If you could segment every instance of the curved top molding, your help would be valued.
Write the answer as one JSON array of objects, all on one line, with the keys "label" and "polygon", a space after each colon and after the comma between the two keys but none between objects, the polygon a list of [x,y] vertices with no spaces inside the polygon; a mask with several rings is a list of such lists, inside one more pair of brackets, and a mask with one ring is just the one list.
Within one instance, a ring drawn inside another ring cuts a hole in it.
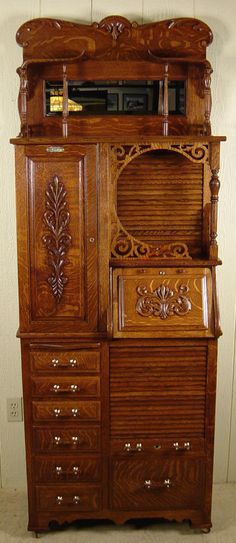
[{"label": "curved top molding", "polygon": [[185,61],[204,61],[206,57],[206,48],[212,41],[213,36],[209,27],[201,21],[193,18],[179,18],[140,25],[118,16],[105,17],[100,23],[88,25],[54,19],[44,18],[34,19],[23,24],[19,29],[16,36],[17,43],[24,48],[24,61],[42,60],[43,63],[48,60],[75,59],[81,54],[81,58],[101,58],[109,60],[118,59],[124,60],[134,58],[146,58],[153,62],[165,59],[177,59]]}]

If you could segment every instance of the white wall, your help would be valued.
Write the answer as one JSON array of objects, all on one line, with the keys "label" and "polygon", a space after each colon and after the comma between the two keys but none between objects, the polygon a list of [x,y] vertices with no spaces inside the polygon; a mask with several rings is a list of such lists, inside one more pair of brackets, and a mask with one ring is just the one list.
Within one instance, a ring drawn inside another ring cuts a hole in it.
[{"label": "white wall", "polygon": [[16,135],[20,129],[17,110],[18,78],[15,73],[16,67],[20,65],[22,52],[15,42],[15,33],[22,22],[35,17],[46,16],[88,22],[94,21],[115,13],[142,22],[180,16],[198,17],[209,24],[214,34],[214,41],[208,52],[208,56],[213,65],[214,71],[212,84],[213,96],[213,111],[212,116],[213,134],[228,136],[228,142],[222,145],[221,177],[222,181],[219,228],[220,253],[225,265],[218,271],[222,327],[225,334],[220,341],[219,356],[216,436],[215,461],[215,481],[236,480],[236,373],[234,378],[236,305],[235,295],[236,291],[236,188],[234,184],[234,174],[236,167],[236,36],[235,28],[236,12],[235,0],[185,0],[111,0],[36,0],[8,0],[1,3],[0,18],[0,51],[1,59],[0,82],[0,126],[1,132],[0,145],[1,189],[0,222],[1,266],[0,299],[1,314],[0,319],[0,450],[2,485],[8,487],[22,487],[25,483],[23,423],[6,423],[6,397],[21,396],[21,382],[19,340],[15,338],[18,320],[14,181],[14,164],[13,147],[8,144],[9,138]]}]

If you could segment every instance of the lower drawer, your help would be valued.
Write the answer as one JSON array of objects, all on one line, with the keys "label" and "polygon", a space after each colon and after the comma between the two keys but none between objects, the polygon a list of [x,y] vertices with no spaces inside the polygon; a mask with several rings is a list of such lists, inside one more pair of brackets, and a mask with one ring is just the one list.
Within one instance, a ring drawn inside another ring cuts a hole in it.
[{"label": "lower drawer", "polygon": [[74,451],[78,452],[83,451],[96,451],[100,450],[100,429],[95,427],[85,428],[80,428],[76,427],[67,429],[59,428],[33,428],[33,444],[35,452],[51,452]]},{"label": "lower drawer", "polygon": [[171,458],[159,460],[148,456],[144,459],[130,458],[124,459],[114,458],[112,462],[112,477],[113,475],[111,503],[112,508],[123,510],[153,510],[158,509],[164,510],[174,508],[179,508],[194,509],[200,507],[204,489],[204,461],[200,460],[180,458]]},{"label": "lower drawer", "polygon": [[55,420],[57,421],[63,419],[70,421],[76,419],[90,421],[100,421],[100,401],[73,401],[75,402],[67,401],[68,402],[56,400],[54,401],[32,401],[33,415],[33,421],[48,421]]},{"label": "lower drawer", "polygon": [[35,477],[37,482],[48,482],[46,483],[61,482],[96,482],[100,480],[101,476],[101,459],[94,457],[74,456],[65,458],[62,454],[48,458],[43,457],[45,456],[37,456],[34,463],[35,471]]},{"label": "lower drawer", "polygon": [[90,486],[78,487],[78,485],[74,486],[67,486],[59,485],[51,486],[40,486],[36,487],[36,491],[37,507],[39,511],[71,511],[69,512],[78,511],[95,511],[101,509],[101,489],[97,486]]}]

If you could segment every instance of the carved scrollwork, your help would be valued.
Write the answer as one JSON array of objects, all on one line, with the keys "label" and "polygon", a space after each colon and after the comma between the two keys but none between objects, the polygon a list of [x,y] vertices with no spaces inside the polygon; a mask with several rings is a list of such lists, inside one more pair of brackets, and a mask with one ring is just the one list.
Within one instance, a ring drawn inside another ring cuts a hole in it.
[{"label": "carved scrollwork", "polygon": [[175,292],[166,285],[162,284],[152,292],[148,291],[148,288],[144,285],[137,286],[137,291],[139,298],[136,304],[136,312],[145,317],[151,316],[158,317],[164,320],[173,315],[184,316],[191,310],[191,301],[186,295],[189,291],[188,285],[179,285],[177,292]]},{"label": "carved scrollwork", "polygon": [[64,274],[64,267],[66,263],[66,254],[71,244],[71,236],[68,230],[68,226],[70,219],[70,215],[67,209],[66,195],[66,191],[62,182],[60,182],[58,176],[55,175],[52,181],[50,182],[46,191],[46,210],[44,214],[44,221],[48,229],[48,233],[43,236],[42,240],[49,254],[49,263],[52,269],[52,273],[48,278],[48,282],[52,289],[53,294],[57,302],[60,302],[63,292],[65,284],[68,282],[68,278]]},{"label": "carved scrollwork", "polygon": [[132,236],[120,225],[120,229],[114,236],[111,246],[111,253],[112,257],[119,258],[130,258],[134,257],[139,258],[156,258],[191,258],[189,254],[187,245],[183,243],[179,242],[174,242],[169,244],[165,244],[157,246],[153,246],[145,243],[138,240]]},{"label": "carved scrollwork", "polygon": [[128,146],[116,145],[112,146],[111,153],[112,162],[113,178],[117,179],[123,169],[130,161],[144,153],[154,150],[168,150],[176,152],[184,156],[195,163],[206,163],[209,159],[209,155],[208,144],[199,142],[187,144],[182,143],[178,144],[167,143],[154,143]]}]

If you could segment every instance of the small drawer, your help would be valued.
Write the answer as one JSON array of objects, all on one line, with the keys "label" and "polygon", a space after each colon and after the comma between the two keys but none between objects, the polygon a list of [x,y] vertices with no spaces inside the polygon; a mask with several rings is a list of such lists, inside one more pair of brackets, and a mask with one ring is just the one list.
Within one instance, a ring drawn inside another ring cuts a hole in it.
[{"label": "small drawer", "polygon": [[32,377],[31,381],[32,383],[32,389],[31,387],[33,397],[39,396],[43,396],[47,397],[50,396],[59,397],[64,396],[76,398],[79,398],[84,396],[89,397],[100,397],[100,378],[97,376],[91,376],[87,377],[79,376],[67,377],[65,376],[61,377],[56,376],[54,377]]},{"label": "small drawer", "polygon": [[67,420],[71,421],[75,420],[96,421],[100,420],[100,401],[84,401],[66,402],[56,400],[58,401],[32,401],[33,413],[33,420],[38,422],[39,421],[53,421]]},{"label": "small drawer", "polygon": [[80,350],[71,350],[63,351],[55,350],[49,351],[37,350],[32,350],[30,354],[31,366],[31,371],[50,371],[54,373],[58,373],[58,371],[66,371],[80,373],[91,372],[98,373],[100,370],[100,352],[96,351],[82,349]]},{"label": "small drawer", "polygon": [[63,451],[68,452],[68,451],[72,452],[89,451],[95,452],[100,450],[100,428],[77,428],[62,429],[56,428],[47,429],[49,428],[33,428],[33,438],[34,450],[39,452],[43,451],[48,452],[55,452],[59,453]]},{"label": "small drawer", "polygon": [[97,486],[90,486],[78,487],[78,485],[74,486],[65,486],[61,485],[51,486],[40,486],[36,487],[36,495],[38,510],[43,511],[54,511],[58,512],[63,511],[69,511],[71,514],[74,511],[98,511],[101,507],[101,489]]},{"label": "small drawer", "polygon": [[35,478],[37,483],[59,483],[68,482],[72,483],[74,482],[78,483],[91,482],[91,483],[100,481],[101,476],[101,458],[79,456],[66,458],[62,455],[58,455],[50,458],[46,458],[43,456],[37,456],[35,459]]},{"label": "small drawer", "polygon": [[116,509],[135,510],[168,510],[172,508],[197,509],[201,504],[204,488],[204,459],[188,459],[171,455],[167,458],[158,459],[150,455],[147,455],[143,458],[132,457],[120,459],[119,457],[113,458],[112,467],[113,480],[112,485],[112,506]]}]

